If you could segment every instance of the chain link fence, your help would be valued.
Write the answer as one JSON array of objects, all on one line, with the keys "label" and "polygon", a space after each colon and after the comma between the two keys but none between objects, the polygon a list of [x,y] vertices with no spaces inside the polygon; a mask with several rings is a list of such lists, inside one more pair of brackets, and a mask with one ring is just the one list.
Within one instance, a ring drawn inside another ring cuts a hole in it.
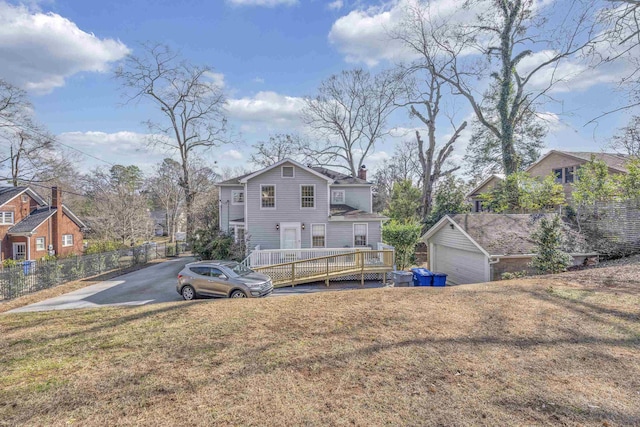
[{"label": "chain link fence", "polygon": [[12,299],[44,289],[50,288],[66,282],[78,280],[98,275],[107,272],[120,270],[137,265],[145,264],[154,259],[178,255],[188,249],[184,244],[162,246],[146,245],[109,252],[71,257],[63,259],[44,261],[26,261],[12,267],[5,267],[0,270],[0,301]]}]

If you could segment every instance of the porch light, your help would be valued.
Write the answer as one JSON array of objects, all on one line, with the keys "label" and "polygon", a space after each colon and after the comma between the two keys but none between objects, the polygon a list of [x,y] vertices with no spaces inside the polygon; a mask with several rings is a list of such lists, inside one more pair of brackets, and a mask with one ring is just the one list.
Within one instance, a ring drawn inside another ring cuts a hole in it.
[{"label": "porch light", "polygon": [[302,223],[301,228],[303,230],[305,230],[305,225],[306,224]]},{"label": "porch light", "polygon": [[276,225],[276,230],[279,230],[280,228],[280,226],[278,222]]}]

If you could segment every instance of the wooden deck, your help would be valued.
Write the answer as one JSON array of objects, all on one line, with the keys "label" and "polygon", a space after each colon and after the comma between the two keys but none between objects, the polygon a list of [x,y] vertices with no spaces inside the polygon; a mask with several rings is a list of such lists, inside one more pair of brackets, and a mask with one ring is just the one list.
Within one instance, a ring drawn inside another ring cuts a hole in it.
[{"label": "wooden deck", "polygon": [[327,286],[332,279],[355,276],[364,284],[365,274],[382,274],[384,283],[386,283],[386,273],[393,271],[394,259],[394,250],[369,250],[367,251],[355,251],[336,255],[332,255],[288,262],[266,266],[254,267],[254,270],[268,275],[272,278],[274,287],[294,286],[300,284],[324,281]]}]

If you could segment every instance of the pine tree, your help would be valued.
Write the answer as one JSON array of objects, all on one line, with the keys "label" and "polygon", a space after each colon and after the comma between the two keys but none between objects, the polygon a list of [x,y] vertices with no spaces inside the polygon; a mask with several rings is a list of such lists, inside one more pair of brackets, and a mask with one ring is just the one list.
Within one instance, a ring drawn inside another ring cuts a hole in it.
[{"label": "pine tree", "polygon": [[530,264],[534,268],[541,274],[558,273],[565,271],[572,263],[573,259],[570,254],[566,253],[562,249],[564,238],[560,217],[556,215],[551,219],[544,217],[541,220],[538,229],[531,234],[531,238],[535,242],[537,251]]}]

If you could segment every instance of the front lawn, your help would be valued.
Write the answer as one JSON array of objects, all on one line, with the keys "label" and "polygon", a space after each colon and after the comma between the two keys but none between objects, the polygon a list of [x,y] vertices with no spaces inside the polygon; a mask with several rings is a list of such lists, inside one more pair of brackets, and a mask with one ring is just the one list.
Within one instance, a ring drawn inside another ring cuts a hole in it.
[{"label": "front lawn", "polygon": [[640,425],[640,286],[623,282],[589,285],[571,283],[571,275],[554,278],[443,288],[376,289],[250,300],[199,301],[123,308],[0,315],[0,425],[394,425],[530,425],[534,424],[601,425]]}]

